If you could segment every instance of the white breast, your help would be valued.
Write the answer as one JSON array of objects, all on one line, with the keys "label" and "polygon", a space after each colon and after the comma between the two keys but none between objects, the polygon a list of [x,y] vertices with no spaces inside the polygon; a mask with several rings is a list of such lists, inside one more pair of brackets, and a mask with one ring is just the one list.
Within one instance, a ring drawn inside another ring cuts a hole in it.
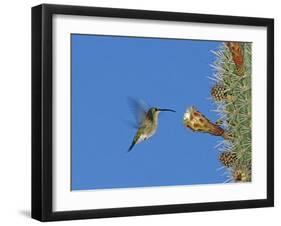
[{"label": "white breast", "polygon": [[153,131],[153,132],[149,134],[145,134],[141,135],[136,143],[139,143],[149,138],[155,134],[156,130]]}]

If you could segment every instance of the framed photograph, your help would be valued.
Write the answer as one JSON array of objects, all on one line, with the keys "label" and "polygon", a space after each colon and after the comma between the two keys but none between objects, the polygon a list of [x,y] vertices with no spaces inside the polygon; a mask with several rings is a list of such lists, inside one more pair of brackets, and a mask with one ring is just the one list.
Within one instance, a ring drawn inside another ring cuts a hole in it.
[{"label": "framed photograph", "polygon": [[41,221],[47,221],[128,216],[246,208],[269,207],[274,205],[274,89],[274,23],[273,19],[136,10],[43,4],[32,8],[32,217]]}]

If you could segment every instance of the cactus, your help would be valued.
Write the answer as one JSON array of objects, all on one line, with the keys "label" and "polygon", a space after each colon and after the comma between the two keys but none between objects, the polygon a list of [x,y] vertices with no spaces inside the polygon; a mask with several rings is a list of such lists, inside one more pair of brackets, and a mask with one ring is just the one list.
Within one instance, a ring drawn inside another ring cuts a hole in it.
[{"label": "cactus", "polygon": [[[224,129],[231,135],[232,139],[224,140],[218,147],[219,151],[226,150],[235,151],[235,160],[229,167],[229,175],[231,181],[240,182],[251,181],[251,124],[251,56],[252,52],[250,43],[226,42],[220,47],[218,51],[213,52],[217,58],[213,65],[214,73],[211,79],[216,82],[210,92],[212,101],[214,101],[216,105],[216,109],[213,110],[218,113],[219,119],[222,123]],[[232,98],[227,98],[226,90],[230,97]]]}]

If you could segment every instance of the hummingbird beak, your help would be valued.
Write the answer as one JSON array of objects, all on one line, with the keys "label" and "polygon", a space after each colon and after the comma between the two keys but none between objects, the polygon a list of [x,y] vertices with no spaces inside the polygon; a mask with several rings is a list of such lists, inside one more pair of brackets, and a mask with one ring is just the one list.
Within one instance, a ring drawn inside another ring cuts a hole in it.
[{"label": "hummingbird beak", "polygon": [[175,110],[169,109],[158,109],[158,111],[164,111],[177,112]]}]

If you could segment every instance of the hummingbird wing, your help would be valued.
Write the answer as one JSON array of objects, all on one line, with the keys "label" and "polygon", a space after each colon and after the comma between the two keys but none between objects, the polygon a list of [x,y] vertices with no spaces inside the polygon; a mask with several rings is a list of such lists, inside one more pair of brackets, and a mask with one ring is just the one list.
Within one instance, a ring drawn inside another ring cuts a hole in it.
[{"label": "hummingbird wing", "polygon": [[135,119],[137,126],[135,127],[139,127],[145,118],[146,116],[147,111],[146,110],[147,107],[144,101],[138,101],[132,98],[128,98],[128,103],[135,117]]}]

